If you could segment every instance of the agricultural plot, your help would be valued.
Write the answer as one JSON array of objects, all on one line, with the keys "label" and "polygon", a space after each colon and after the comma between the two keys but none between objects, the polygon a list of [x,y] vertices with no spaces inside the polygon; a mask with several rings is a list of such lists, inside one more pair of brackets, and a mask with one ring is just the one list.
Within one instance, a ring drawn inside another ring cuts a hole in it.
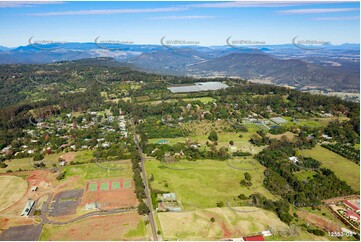
[{"label": "agricultural plot", "polygon": [[[227,207],[221,208],[202,209],[186,212],[176,212],[158,213],[158,216],[162,231],[163,239],[168,240],[218,240],[226,238],[238,238],[270,229],[275,233],[278,231],[286,231],[290,228],[284,223],[273,213],[269,211],[261,209],[249,208],[252,212],[246,213],[237,212]],[[214,222],[210,222],[211,218],[214,218]]]},{"label": "agricultural plot", "polygon": [[310,150],[304,149],[306,150],[301,150],[301,155],[306,157],[310,157],[317,160],[321,162],[323,166],[331,170],[342,180],[343,180],[355,190],[358,191],[360,190],[360,167],[356,164],[349,160],[327,149],[317,145],[316,147]]},{"label": "agricultural plot", "polygon": [[13,176],[0,176],[0,211],[10,206],[14,203],[20,200],[22,197],[26,192],[28,188],[28,186],[27,182],[23,179],[19,177]]},{"label": "agricultural plot", "polygon": [[[216,203],[221,202],[225,203],[242,193],[248,196],[257,192],[262,194],[268,198],[273,199],[273,195],[263,187],[264,172],[265,168],[257,162],[250,163],[246,162],[238,167],[237,164],[230,165],[225,161],[206,160],[190,161],[182,161],[171,164],[163,164],[155,159],[146,161],[146,166],[147,174],[153,174],[154,181],[150,183],[151,187],[158,190],[173,192],[177,194],[177,198],[186,210],[201,208],[211,208],[216,206]],[[252,187],[241,187],[240,182],[244,177],[244,172],[249,172],[252,177]]]}]

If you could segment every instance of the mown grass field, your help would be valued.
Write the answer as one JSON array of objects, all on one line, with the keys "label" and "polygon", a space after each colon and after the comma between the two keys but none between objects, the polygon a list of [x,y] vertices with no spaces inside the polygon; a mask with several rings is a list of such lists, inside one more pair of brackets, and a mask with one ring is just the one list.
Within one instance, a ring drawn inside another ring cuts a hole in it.
[{"label": "mown grass field", "polygon": [[104,179],[117,177],[122,178],[131,178],[132,176],[131,166],[130,161],[126,162],[122,161],[121,162],[115,161],[110,162],[103,162],[100,164],[104,167],[119,168],[125,168],[120,170],[109,169],[105,169],[98,166],[94,163],[81,164],[79,165],[66,166],[65,171],[66,177],[70,177],[75,176],[79,177],[81,181],[96,179]]},{"label": "mown grass field", "polygon": [[[275,198],[263,185],[264,173],[265,168],[256,161],[251,165],[249,164],[243,168],[248,168],[252,167],[255,170],[248,170],[252,177],[252,187],[244,187],[240,185],[240,181],[244,178],[245,171],[233,168],[227,165],[226,161],[205,160],[191,161],[181,161],[175,164],[166,164],[168,167],[163,166],[158,160],[153,159],[146,161],[146,170],[149,177],[153,173],[154,180],[150,184],[153,189],[172,192],[176,193],[177,198],[185,210],[189,210],[201,208],[209,208],[216,207],[216,203],[221,201],[225,203],[229,200],[230,201],[242,193],[248,196],[256,192],[260,193],[271,199]],[[178,170],[185,168],[187,170]]]},{"label": "mown grass field", "polygon": [[[249,207],[250,212],[244,213],[237,212],[227,207],[221,208],[202,209],[186,212],[176,212],[158,213],[159,220],[161,225],[163,240],[218,240],[226,238],[237,238],[266,230],[271,228],[275,231],[289,230],[289,228],[285,223],[281,222],[277,215],[269,211],[257,208]],[[213,222],[209,221],[212,217],[216,220]]]},{"label": "mown grass field", "polygon": [[28,188],[28,186],[27,182],[23,179],[19,177],[13,176],[0,176],[0,211],[21,199],[21,198],[26,192]]},{"label": "mown grass field", "polygon": [[360,191],[360,167],[356,164],[349,160],[329,150],[324,148],[318,145],[316,147],[310,150],[301,150],[301,155],[307,157],[311,157],[321,162],[323,166],[333,171],[340,179],[345,181],[349,185],[356,191]]}]

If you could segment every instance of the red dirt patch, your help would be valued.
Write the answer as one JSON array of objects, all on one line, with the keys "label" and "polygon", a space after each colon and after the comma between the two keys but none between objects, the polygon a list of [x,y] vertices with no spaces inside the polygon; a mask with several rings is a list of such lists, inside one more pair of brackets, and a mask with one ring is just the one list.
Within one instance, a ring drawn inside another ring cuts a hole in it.
[{"label": "red dirt patch", "polygon": [[327,231],[331,231],[333,232],[337,231],[341,231],[340,226],[334,222],[328,219],[320,217],[320,216],[306,212],[307,211],[298,211],[297,213],[299,217],[318,227]]},{"label": "red dirt patch", "polygon": [[226,225],[223,223],[222,222],[221,229],[222,227],[223,237],[226,238],[230,238],[232,234],[228,229]]},{"label": "red dirt patch", "polygon": [[84,241],[97,241],[106,239],[107,240],[147,240],[146,238],[138,237],[131,238],[127,238],[126,233],[137,228],[137,224],[138,225],[142,218],[142,217],[135,212],[134,213],[130,213],[114,215],[93,217],[74,223],[67,225],[62,226],[62,230],[56,229],[50,229],[50,233],[49,240],[61,240]]},{"label": "red dirt patch", "polygon": [[118,190],[102,191],[86,191],[83,196],[82,203],[81,201],[81,206],[84,206],[89,203],[97,203],[100,207],[102,209],[109,209],[127,207],[133,206],[137,206],[138,205],[138,201],[135,194],[133,189],[116,189]]},{"label": "red dirt patch", "polygon": [[69,163],[74,160],[75,154],[75,152],[69,152],[67,153],[66,153],[60,156],[60,158],[64,160]]}]

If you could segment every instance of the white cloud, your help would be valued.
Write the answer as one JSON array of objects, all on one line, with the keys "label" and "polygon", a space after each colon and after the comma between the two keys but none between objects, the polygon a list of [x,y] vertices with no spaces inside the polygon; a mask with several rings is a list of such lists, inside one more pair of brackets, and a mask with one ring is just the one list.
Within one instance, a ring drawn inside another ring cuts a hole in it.
[{"label": "white cloud", "polygon": [[216,18],[213,16],[203,16],[197,15],[194,15],[190,16],[164,16],[148,18],[148,19],[153,20],[181,20],[202,19],[207,19]]},{"label": "white cloud", "polygon": [[355,11],[359,11],[361,9],[357,8],[316,8],[312,9],[301,9],[285,10],[277,11],[278,14],[311,14],[328,13],[347,12]]},{"label": "white cloud", "polygon": [[312,20],[328,21],[336,21],[351,20],[357,20],[361,18],[358,16],[346,16],[344,17],[324,17],[316,18],[312,18]]},{"label": "white cloud", "polygon": [[121,14],[126,14],[147,13],[151,13],[170,12],[183,11],[187,9],[188,8],[180,7],[170,7],[168,8],[160,8],[138,9],[116,9],[94,10],[85,10],[71,11],[53,12],[49,12],[37,13],[27,14],[25,15],[32,16],[54,16],[75,15],[100,15]]},{"label": "white cloud", "polygon": [[8,2],[3,1],[5,2],[0,2],[0,8],[11,8],[28,7],[33,7],[39,5],[57,4],[61,4],[64,2],[52,1],[35,1],[37,2],[31,1],[6,1]]},{"label": "white cloud", "polygon": [[236,8],[255,7],[279,7],[296,6],[302,4],[306,4],[308,3],[286,2],[280,2],[260,1],[237,1],[235,2],[228,2],[208,3],[193,4],[187,5],[187,6],[195,8]]}]

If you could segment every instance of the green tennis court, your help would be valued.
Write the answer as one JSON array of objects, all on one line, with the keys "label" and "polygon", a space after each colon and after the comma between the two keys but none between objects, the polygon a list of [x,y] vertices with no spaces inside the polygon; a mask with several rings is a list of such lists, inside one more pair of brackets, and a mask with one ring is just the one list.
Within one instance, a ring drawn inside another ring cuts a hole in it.
[{"label": "green tennis court", "polygon": [[131,182],[129,181],[124,181],[123,184],[123,188],[130,188],[131,186]]},{"label": "green tennis court", "polygon": [[98,184],[94,183],[90,184],[89,185],[89,191],[96,191],[98,188]]},{"label": "green tennis court", "polygon": [[105,191],[105,190],[109,190],[109,183],[107,182],[103,183],[101,183],[100,190]]},{"label": "green tennis court", "polygon": [[120,182],[112,182],[111,190],[112,188],[112,190],[116,189],[120,189]]}]

